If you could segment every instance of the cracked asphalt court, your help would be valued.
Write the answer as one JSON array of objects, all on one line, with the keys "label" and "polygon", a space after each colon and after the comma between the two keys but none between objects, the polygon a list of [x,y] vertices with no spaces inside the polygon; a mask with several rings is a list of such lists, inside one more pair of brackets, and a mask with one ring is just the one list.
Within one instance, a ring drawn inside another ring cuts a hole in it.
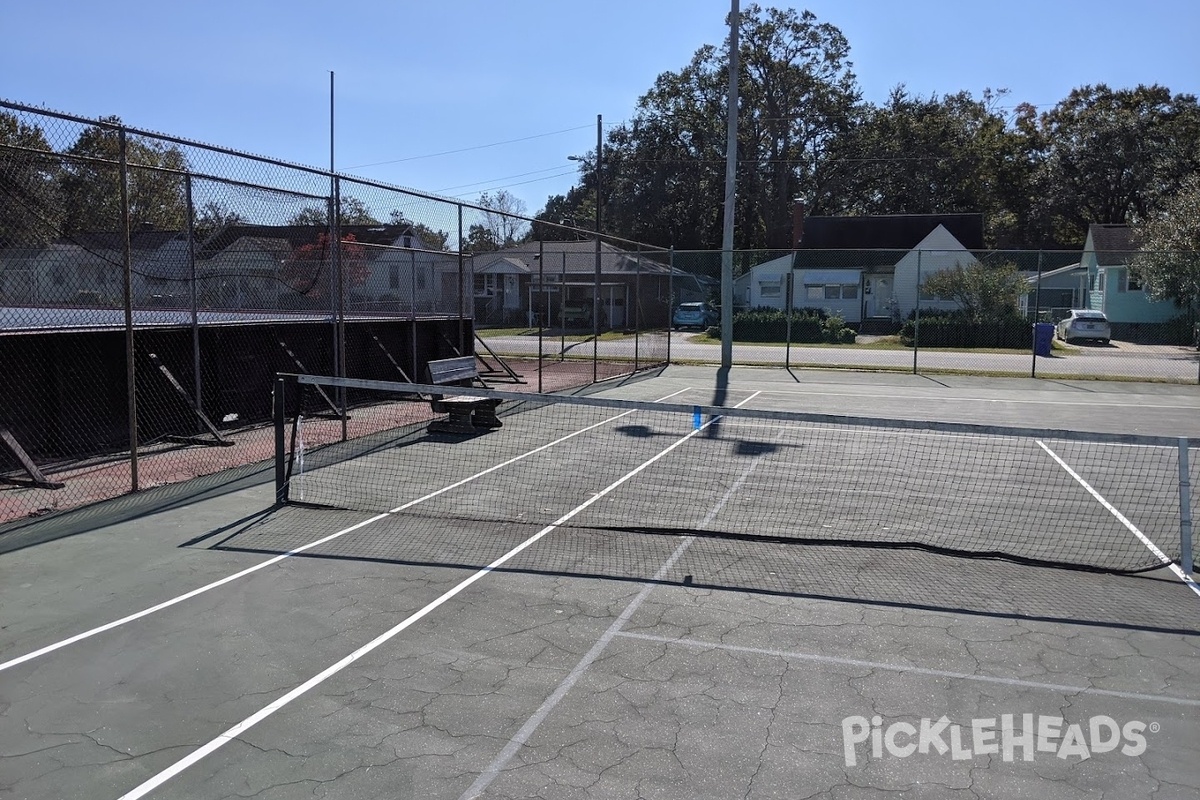
[{"label": "cracked asphalt court", "polygon": [[[0,532],[0,800],[138,798],[751,798],[1088,798],[1169,800],[1200,797],[1200,594],[1169,568],[1116,574],[924,549],[705,533],[702,521],[764,473],[731,469],[707,506],[683,508],[697,530],[612,530],[596,525],[546,526],[530,519],[484,520],[273,505],[272,469],[264,467],[154,491]],[[1200,398],[1194,386],[1034,382],[1006,379],[735,370],[723,387],[712,369],[673,366],[650,380],[615,382],[599,396],[775,409],[993,424],[1124,432],[1136,413],[1138,434],[1200,436]],[[644,434],[623,454],[588,451],[583,460],[615,458],[623,466],[589,489],[592,495],[672,442]],[[770,471],[778,509],[805,504],[805,478]],[[555,511],[574,507],[553,478],[553,458],[543,479],[526,490]],[[767,471],[776,452],[754,453]],[[487,436],[503,439],[515,424]]]}]

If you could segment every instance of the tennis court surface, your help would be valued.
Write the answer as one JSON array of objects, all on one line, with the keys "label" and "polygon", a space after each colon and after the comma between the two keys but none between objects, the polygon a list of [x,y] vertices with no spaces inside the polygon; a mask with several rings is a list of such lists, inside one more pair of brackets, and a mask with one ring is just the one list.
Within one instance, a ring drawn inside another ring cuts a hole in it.
[{"label": "tennis court surface", "polygon": [[[1200,400],[1193,387],[778,371],[672,368],[571,399],[467,392],[499,403],[500,428],[473,436],[429,430],[427,392],[364,382],[292,381],[281,394],[277,462],[182,490],[176,487],[0,535],[0,798],[342,798],[1193,797],[1200,782],[1200,591],[1180,570],[1186,522],[1197,503]],[[323,418],[317,388],[349,398],[349,420]]]}]

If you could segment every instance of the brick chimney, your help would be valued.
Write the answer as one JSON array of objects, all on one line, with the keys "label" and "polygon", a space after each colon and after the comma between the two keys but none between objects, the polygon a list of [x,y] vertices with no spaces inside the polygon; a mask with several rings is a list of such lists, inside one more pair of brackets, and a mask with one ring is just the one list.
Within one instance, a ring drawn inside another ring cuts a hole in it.
[{"label": "brick chimney", "polygon": [[803,239],[804,229],[804,220],[806,212],[806,207],[804,201],[796,201],[793,208],[792,243],[793,250],[799,247]]}]

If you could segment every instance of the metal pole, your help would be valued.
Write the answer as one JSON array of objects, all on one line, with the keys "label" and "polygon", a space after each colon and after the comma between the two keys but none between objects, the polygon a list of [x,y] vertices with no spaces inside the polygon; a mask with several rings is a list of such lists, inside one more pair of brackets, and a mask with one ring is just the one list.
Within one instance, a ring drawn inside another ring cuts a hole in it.
[{"label": "metal pole", "polygon": [[542,301],[539,305],[538,328],[538,394],[543,392],[543,338],[545,325],[543,315],[548,316],[549,310],[548,295],[544,277],[544,242],[539,239],[538,246],[538,261],[539,269],[538,273],[539,287],[542,297]]},{"label": "metal pole", "polygon": [[[189,293],[190,297],[193,363],[194,398],[198,409],[203,410],[200,340],[198,320],[198,281],[196,261],[194,220],[195,214],[193,195],[192,177],[189,173],[185,178],[185,187],[187,210],[187,227],[189,270]],[[197,433],[202,430],[202,425],[197,419],[196,424]]]},{"label": "metal pole", "polygon": [[789,271],[786,277],[785,297],[786,307],[786,334],[785,357],[785,369],[790,369],[790,353],[794,300],[794,287],[795,253],[793,253]]},{"label": "metal pole", "polygon": [[460,203],[457,207],[458,215],[458,296],[458,351],[461,356],[465,351],[464,310],[464,294],[465,264],[463,250],[464,243],[463,234],[463,207]]},{"label": "metal pole", "polygon": [[126,341],[125,345],[127,398],[128,432],[130,450],[131,492],[139,491],[138,460],[138,425],[133,306],[131,235],[131,220],[128,187],[129,176],[127,131],[122,127],[119,131],[119,159],[120,205],[123,251],[123,283]]},{"label": "metal pole", "polygon": [[1179,467],[1181,552],[1180,565],[1184,573],[1190,577],[1194,575],[1194,566],[1192,534],[1192,521],[1190,499],[1189,440],[1182,436],[1179,440],[1179,452],[1178,463]]},{"label": "metal pole", "polygon": [[602,116],[597,114],[597,142],[595,179],[596,185],[595,208],[595,255],[593,309],[593,382],[598,381],[598,357],[600,326],[601,255],[602,205]]},{"label": "metal pole", "polygon": [[417,346],[418,330],[418,323],[416,317],[416,294],[417,290],[415,250],[410,249],[410,312],[413,370],[410,374],[415,377],[419,374],[417,367],[418,350]]},{"label": "metal pole", "polygon": [[560,307],[559,325],[560,331],[560,341],[559,362],[565,360],[565,308],[567,288],[566,277],[566,253],[565,248],[561,253]]},{"label": "metal pole", "polygon": [[1037,274],[1035,289],[1035,305],[1033,319],[1033,338],[1034,342],[1031,372],[1031,378],[1036,378],[1037,356],[1037,326],[1040,320],[1040,287],[1042,268],[1043,251],[1038,251]]},{"label": "metal pole", "polygon": [[284,503],[288,500],[285,464],[285,456],[286,438],[285,434],[286,420],[286,378],[278,376],[275,382],[273,401],[273,413],[275,433],[275,500],[278,505]]},{"label": "metal pole", "polygon": [[[334,376],[339,377],[346,377],[344,345],[345,303],[344,290],[345,278],[342,266],[341,251],[342,247],[340,231],[340,183],[335,176],[331,176],[334,187],[334,194],[331,199],[330,234],[331,277],[335,291],[331,312],[333,317],[334,343]],[[337,408],[341,422],[341,441],[348,439],[346,388],[339,385],[337,393]]]},{"label": "metal pole", "polygon": [[733,261],[737,150],[737,125],[740,13],[738,0],[732,0],[730,18],[727,117],[726,168],[724,191],[724,210],[722,248],[721,294],[721,324],[722,328],[721,367],[727,370],[732,366],[733,307]]},{"label": "metal pole", "polygon": [[[920,314],[921,286],[921,265],[922,251],[918,250],[917,255],[916,289],[915,293],[916,299],[914,311],[913,372],[914,375],[918,373],[919,328]],[[893,280],[893,292],[896,289]]]},{"label": "metal pole", "polygon": [[673,245],[669,250],[668,271],[668,298],[666,313],[667,317],[666,322],[667,341],[666,362],[669,366],[671,362],[671,347],[673,328],[674,292],[673,281],[674,283],[674,257],[675,253]]},{"label": "metal pole", "polygon": [[637,252],[635,266],[635,291],[633,308],[634,318],[633,322],[634,326],[635,346],[634,355],[634,372],[638,371],[639,367],[640,322],[641,296],[641,244],[637,244]]}]

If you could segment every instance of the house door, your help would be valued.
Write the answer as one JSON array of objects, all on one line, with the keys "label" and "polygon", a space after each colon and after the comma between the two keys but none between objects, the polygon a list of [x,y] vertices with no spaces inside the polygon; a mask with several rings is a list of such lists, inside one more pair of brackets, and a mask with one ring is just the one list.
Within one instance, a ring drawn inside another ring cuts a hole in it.
[{"label": "house door", "polygon": [[603,286],[602,296],[602,309],[604,313],[602,319],[607,320],[608,328],[620,328],[625,326],[626,299],[625,295],[627,287],[623,284]]},{"label": "house door", "polygon": [[893,296],[891,278],[886,276],[874,276],[867,279],[868,294],[866,296],[866,316],[872,317],[890,316],[890,304]]}]

